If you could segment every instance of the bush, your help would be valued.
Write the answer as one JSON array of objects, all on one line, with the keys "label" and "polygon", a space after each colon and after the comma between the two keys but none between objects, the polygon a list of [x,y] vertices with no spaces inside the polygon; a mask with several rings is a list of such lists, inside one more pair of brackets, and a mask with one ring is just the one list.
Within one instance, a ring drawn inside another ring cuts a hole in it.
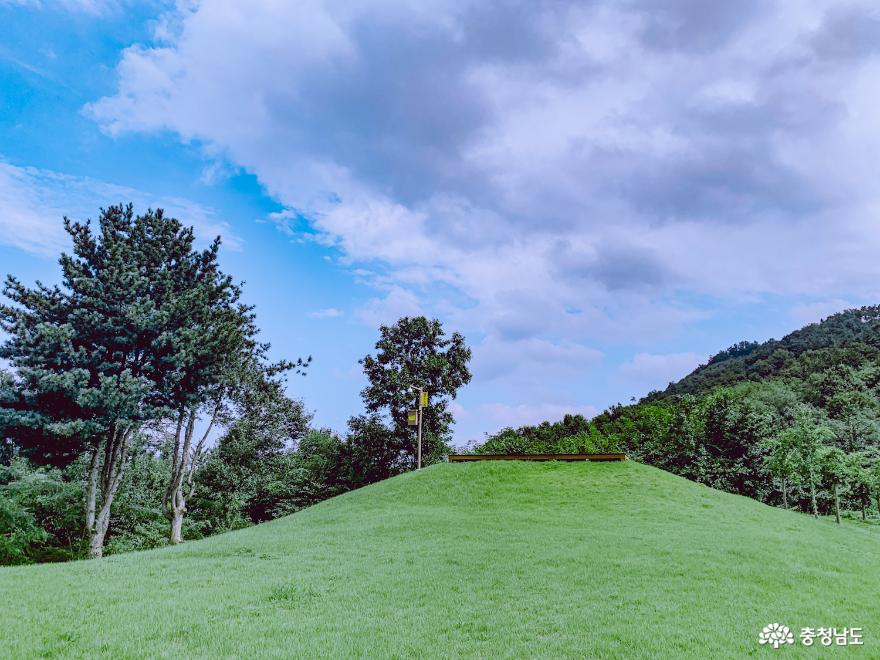
[{"label": "bush", "polygon": [[621,451],[620,444],[617,439],[602,433],[596,426],[579,415],[566,415],[562,421],[554,423],[544,422],[536,426],[524,426],[517,429],[507,428],[487,438],[484,443],[475,447],[473,452],[481,454],[542,454],[604,453]]},{"label": "bush", "polygon": [[617,453],[621,451],[619,444],[615,438],[605,436],[594,427],[590,427],[589,431],[585,431],[561,439],[555,447],[554,453],[588,454],[599,453]]},{"label": "bush", "polygon": [[24,459],[14,459],[8,467],[0,467],[0,564],[16,564],[67,560],[84,556],[85,538],[82,522],[83,491],[79,482],[71,480],[59,469],[37,468]]},{"label": "bush", "polygon": [[18,503],[14,501],[4,493],[0,493],[0,565],[11,565],[32,563],[33,549],[46,543],[49,537],[45,531],[37,525],[33,515],[19,507]]}]

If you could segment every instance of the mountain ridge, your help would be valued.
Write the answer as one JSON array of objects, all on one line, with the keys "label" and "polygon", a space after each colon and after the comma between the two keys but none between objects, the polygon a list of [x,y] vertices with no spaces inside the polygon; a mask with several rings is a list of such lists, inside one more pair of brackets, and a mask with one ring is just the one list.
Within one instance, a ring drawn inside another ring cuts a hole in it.
[{"label": "mountain ridge", "polygon": [[[819,356],[828,367],[836,360],[846,363],[852,362],[854,357],[861,357],[861,361],[880,358],[880,305],[847,309],[793,331],[778,340],[771,339],[764,342],[742,341],[712,356],[708,361],[677,381],[671,383],[663,390],[654,390],[640,400],[646,402],[658,401],[673,396],[687,394],[703,394],[716,387],[732,385],[745,380],[761,380],[785,375],[785,370],[807,352],[826,351],[825,355]],[[854,350],[842,351],[843,346]]]}]

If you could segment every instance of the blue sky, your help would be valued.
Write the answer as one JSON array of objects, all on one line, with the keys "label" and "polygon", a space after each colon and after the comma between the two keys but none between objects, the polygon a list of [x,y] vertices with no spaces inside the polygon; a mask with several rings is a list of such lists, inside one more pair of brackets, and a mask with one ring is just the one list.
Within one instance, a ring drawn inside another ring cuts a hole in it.
[{"label": "blue sky", "polygon": [[406,314],[426,313],[463,333],[474,350],[473,379],[457,400],[456,442],[463,443],[505,426],[558,418],[568,411],[590,414],[680,378],[709,355],[739,340],[773,338],[846,307],[877,303],[880,193],[876,188],[880,142],[880,15],[872,2],[746,1],[712,7],[693,0],[605,2],[300,2],[127,2],[123,0],[0,0],[0,269],[28,281],[57,278],[57,253],[66,246],[60,216],[94,217],[99,207],[122,201],[165,208],[195,227],[201,239],[224,236],[223,267],[242,281],[276,357],[315,356],[310,375],[290,382],[290,392],[314,411],[316,423],[340,429],[360,408],[358,359],[373,348],[378,326]]}]

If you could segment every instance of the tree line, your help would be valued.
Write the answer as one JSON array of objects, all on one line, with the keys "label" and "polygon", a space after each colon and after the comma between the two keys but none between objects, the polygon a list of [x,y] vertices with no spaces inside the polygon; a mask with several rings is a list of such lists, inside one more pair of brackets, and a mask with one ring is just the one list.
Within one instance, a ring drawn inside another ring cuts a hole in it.
[{"label": "tree line", "polygon": [[876,307],[841,313],[777,342],[737,345],[708,361],[715,369],[707,371],[705,366],[663,392],[654,392],[636,404],[613,406],[590,421],[580,416],[567,416],[560,422],[504,429],[471,449],[483,453],[525,452],[529,453],[625,451],[635,459],[719,489],[745,495],[767,503],[812,513],[834,515],[838,523],[845,509],[866,521],[871,511],[880,516],[880,318]]},{"label": "tree line", "polygon": [[[220,239],[199,251],[192,229],[158,210],[136,216],[131,205],[105,208],[95,225],[64,220],[73,250],[60,256],[61,284],[26,286],[11,275],[6,280],[0,323],[5,334],[0,351],[11,367],[0,371],[0,564],[55,561],[176,543],[265,521],[415,467],[415,435],[406,420],[420,387],[432,393],[424,415],[423,456],[426,465],[443,459],[451,450],[451,399],[472,378],[467,366],[472,353],[459,333],[446,334],[439,320],[410,316],[380,328],[375,350],[360,361],[369,384],[361,392],[365,412],[351,418],[344,432],[315,427],[303,402],[289,395],[288,375],[309,373],[312,358],[270,360],[271,346],[260,339],[254,309],[243,302],[243,288],[219,268]],[[571,414],[559,422],[503,429],[471,449],[483,453],[567,453],[625,451],[636,459],[713,487],[817,515],[853,511],[863,519],[880,510],[880,307],[848,311],[766,344],[743,342],[719,353],[685,379],[628,406],[615,405],[593,419]]]},{"label": "tree line", "polygon": [[425,416],[424,455],[428,464],[448,454],[452,419],[447,403],[471,377],[466,365],[471,355],[460,333],[445,334],[439,321],[415,316],[381,328],[375,354],[361,360],[369,384],[362,393],[365,412],[350,419],[346,433],[314,428],[303,403],[287,395],[287,375],[308,373],[312,357],[270,361],[270,344],[260,341],[254,308],[242,302],[242,287],[219,267],[220,238],[197,250],[193,230],[158,210],[136,216],[131,205],[105,208],[95,225],[63,219],[73,250],[60,256],[61,284],[29,287],[9,275],[3,291],[9,302],[0,306],[0,326],[6,334],[0,352],[12,368],[0,371],[0,564],[60,560],[172,543],[260,522],[412,468],[415,442],[404,412],[415,403],[412,387],[424,387],[433,393],[432,405]]}]

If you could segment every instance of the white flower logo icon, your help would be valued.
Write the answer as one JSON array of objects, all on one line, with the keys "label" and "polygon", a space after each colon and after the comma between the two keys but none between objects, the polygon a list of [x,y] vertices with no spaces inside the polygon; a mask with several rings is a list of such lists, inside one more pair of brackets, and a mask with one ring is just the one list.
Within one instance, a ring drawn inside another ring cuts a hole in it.
[{"label": "white flower logo icon", "polygon": [[793,634],[788,627],[777,623],[772,623],[764,627],[761,632],[758,640],[760,644],[771,644],[775,649],[784,644],[794,644]]}]

